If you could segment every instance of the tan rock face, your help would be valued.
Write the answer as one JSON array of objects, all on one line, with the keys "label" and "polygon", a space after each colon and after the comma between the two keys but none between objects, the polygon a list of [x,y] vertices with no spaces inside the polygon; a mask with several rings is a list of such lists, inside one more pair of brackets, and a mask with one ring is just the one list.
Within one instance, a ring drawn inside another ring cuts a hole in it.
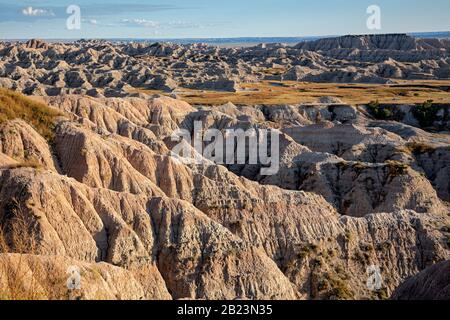
[{"label": "tan rock face", "polygon": [[450,300],[450,261],[445,261],[430,267],[413,277],[404,282],[394,293],[392,299],[397,300]]},{"label": "tan rock face", "polygon": [[[111,300],[141,300],[145,299],[160,300],[172,299],[165,288],[164,283],[160,277],[156,268],[148,269],[144,279],[138,270],[127,270],[104,263],[95,264],[74,260],[59,256],[44,256],[9,254],[0,254],[0,281],[1,287],[0,294],[3,299],[39,299],[69,299],[76,300],[80,299]],[[71,290],[67,284],[72,277],[71,271],[75,268],[80,273],[79,288]]]},{"label": "tan rock face", "polygon": [[323,195],[329,202],[334,204],[341,214],[353,216],[363,216],[368,213],[385,212],[390,212],[403,209],[410,209],[421,213],[426,212],[444,214],[447,210],[438,197],[428,180],[415,171],[400,163],[395,162],[379,165],[371,165],[360,163],[337,162],[319,165],[310,171],[310,175],[302,182],[301,189],[314,192]]},{"label": "tan rock face", "polygon": [[[64,111],[67,119],[57,122],[54,140],[49,144],[28,125],[16,120],[2,124],[0,132],[0,222],[4,241],[0,242],[0,282],[10,279],[9,269],[16,270],[22,253],[27,276],[36,280],[43,298],[72,298],[64,288],[52,295],[46,286],[59,281],[44,270],[58,269],[62,275],[71,264],[78,265],[85,275],[86,284],[76,297],[87,299],[101,298],[112,299],[283,299],[314,298],[325,299],[382,298],[390,295],[400,283],[431,265],[450,258],[447,242],[448,208],[437,192],[439,184],[428,180],[420,168],[429,168],[412,153],[400,151],[408,161],[407,165],[384,155],[391,153],[387,147],[369,158],[351,159],[363,153],[372,154],[365,147],[384,135],[381,129],[364,129],[364,115],[349,107],[337,112],[342,121],[357,121],[350,131],[360,134],[356,137],[343,128],[337,140],[295,136],[304,129],[285,133],[281,138],[280,173],[271,177],[260,177],[254,167],[228,168],[205,161],[202,165],[185,164],[171,157],[168,136],[177,128],[191,129],[193,120],[202,120],[207,128],[249,128],[269,114],[260,110],[230,106],[217,110],[195,108],[183,102],[165,97],[147,100],[136,98],[85,98],[78,96],[59,96],[46,99],[49,104]],[[379,291],[373,292],[366,287],[367,267],[379,265],[384,281]],[[407,145],[402,135],[391,133],[383,143],[397,147]],[[304,126],[313,126],[313,110],[303,111]],[[281,126],[289,120],[273,111],[273,126]],[[339,139],[346,141],[341,153],[332,148]],[[25,163],[31,159],[37,161],[39,166]],[[8,297],[15,292],[8,283]],[[446,167],[445,161],[439,164],[439,171]]]},{"label": "tan rock face", "polygon": [[0,130],[0,149],[3,155],[14,159],[19,162],[26,162],[35,164],[54,171],[57,171],[54,160],[46,140],[37,133],[32,127],[22,120],[15,120],[2,124]]},{"label": "tan rock face", "polygon": [[292,285],[276,266],[263,252],[253,248],[221,226],[196,210],[177,201],[172,203],[159,199],[154,199],[150,205],[154,225],[158,238],[159,245],[157,251],[158,266],[163,274],[169,289],[173,294],[174,298],[231,299],[239,298],[248,299],[294,299],[295,295]]},{"label": "tan rock face", "polygon": [[[2,181],[2,191],[21,189],[12,183],[33,182],[23,199],[17,199],[18,203],[25,203],[26,208],[20,208],[24,218],[35,231],[35,240],[34,251],[42,255],[66,256],[79,260],[93,263],[103,261],[130,269],[136,266],[147,265],[155,262],[163,276],[171,293],[174,298],[202,298],[231,299],[239,295],[243,298],[254,298],[265,299],[276,298],[291,299],[295,298],[295,293],[290,283],[272,261],[263,252],[250,247],[219,224],[213,221],[187,203],[161,198],[150,198],[144,193],[139,196],[124,193],[117,199],[116,193],[104,190],[104,193],[85,187],[73,180],[66,178],[62,179],[49,172],[42,173],[39,177],[34,176],[34,172],[26,169],[18,169],[8,172],[14,175],[3,177],[9,181]],[[15,223],[11,218],[3,223],[8,230]],[[16,213],[19,209],[11,209],[11,204],[6,202],[3,211],[12,210]],[[231,271],[234,270],[235,281],[231,281]],[[254,273],[253,266],[259,266],[259,271]],[[242,263],[243,256],[248,263]]]}]

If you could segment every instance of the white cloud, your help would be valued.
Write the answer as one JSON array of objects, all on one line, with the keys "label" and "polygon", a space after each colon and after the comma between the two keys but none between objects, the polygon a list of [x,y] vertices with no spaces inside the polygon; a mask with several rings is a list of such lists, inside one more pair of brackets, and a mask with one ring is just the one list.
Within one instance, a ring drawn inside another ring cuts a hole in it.
[{"label": "white cloud", "polygon": [[30,6],[23,9],[22,10],[22,14],[26,16],[52,16],[56,15],[52,12],[54,11],[44,9],[36,8]]},{"label": "white cloud", "polygon": [[163,22],[159,22],[151,20],[143,19],[121,19],[121,25],[136,27],[141,27],[157,29],[167,29],[171,28],[176,29],[192,29],[203,28],[204,26],[196,23],[183,21]]},{"label": "white cloud", "polygon": [[173,22],[169,22],[168,25],[170,27],[180,29],[193,29],[202,28],[203,26],[199,24],[190,22],[182,21],[175,21]]},{"label": "white cloud", "polygon": [[156,28],[160,26],[160,23],[155,21],[143,19],[122,19],[121,21],[122,23],[127,25],[134,26],[150,28]]},{"label": "white cloud", "polygon": [[82,19],[82,22],[85,23],[95,26],[104,27],[119,27],[122,25],[115,23],[105,23],[100,21],[96,19]]}]

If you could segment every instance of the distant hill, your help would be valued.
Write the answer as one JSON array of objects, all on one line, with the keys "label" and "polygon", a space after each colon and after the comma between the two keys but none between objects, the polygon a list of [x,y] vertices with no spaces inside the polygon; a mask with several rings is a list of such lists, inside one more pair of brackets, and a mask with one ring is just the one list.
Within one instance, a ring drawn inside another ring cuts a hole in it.
[{"label": "distant hill", "polygon": [[[340,35],[330,35],[326,36],[309,36],[287,37],[247,37],[225,38],[181,38],[177,39],[163,38],[118,38],[104,39],[115,42],[170,42],[180,44],[186,44],[203,43],[222,46],[244,45],[250,45],[262,43],[275,43],[296,44],[300,42],[311,41],[333,37],[337,37]],[[450,38],[450,31],[444,31],[442,32],[427,32],[409,33],[407,34],[417,38],[438,38],[443,39]],[[49,42],[72,42],[79,39],[45,39]],[[19,41],[25,39],[6,39],[13,41]]]}]

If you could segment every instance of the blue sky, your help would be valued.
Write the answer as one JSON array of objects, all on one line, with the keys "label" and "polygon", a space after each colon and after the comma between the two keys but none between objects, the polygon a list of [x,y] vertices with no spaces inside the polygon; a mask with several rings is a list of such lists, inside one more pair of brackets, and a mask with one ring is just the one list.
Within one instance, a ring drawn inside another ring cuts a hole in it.
[{"label": "blue sky", "polygon": [[[450,31],[450,0],[444,0],[264,0],[108,0],[48,0],[44,1],[0,0],[0,39],[47,38],[178,38],[231,37],[307,36],[373,33],[366,26],[367,15],[366,10],[369,5],[378,5],[381,9],[382,26],[381,33],[410,32]],[[66,9],[71,4],[79,5],[81,12],[81,30],[67,30],[66,25],[67,16]]]}]

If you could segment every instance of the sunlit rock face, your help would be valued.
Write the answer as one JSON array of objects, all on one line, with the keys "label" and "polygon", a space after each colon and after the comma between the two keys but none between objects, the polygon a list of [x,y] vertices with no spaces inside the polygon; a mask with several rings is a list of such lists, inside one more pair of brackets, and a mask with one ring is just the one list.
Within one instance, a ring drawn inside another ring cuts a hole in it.
[{"label": "sunlit rock face", "polygon": [[[166,97],[140,98],[98,98],[75,95],[38,98],[62,114],[56,121],[52,141],[45,139],[30,125],[21,120],[8,120],[0,126],[0,222],[3,230],[0,260],[0,282],[10,295],[18,294],[8,280],[8,270],[22,270],[40,284],[34,289],[24,290],[19,294],[30,294],[36,290],[48,298],[70,298],[70,294],[87,299],[351,299],[363,298],[376,299],[389,297],[404,281],[436,263],[450,258],[448,243],[448,181],[443,178],[449,167],[445,153],[450,144],[446,134],[427,132],[400,122],[375,120],[363,109],[343,104],[328,97],[315,106],[242,106],[194,107],[180,100]],[[228,129],[275,128],[280,132],[279,171],[270,177],[261,175],[259,165],[219,165],[207,160],[199,164],[182,162],[173,157],[171,136],[175,129],[191,130],[194,122],[199,120],[208,128]],[[71,266],[79,266],[86,281],[80,292],[65,290],[66,270]],[[383,277],[382,286],[374,292],[367,287],[367,269],[377,265]],[[63,291],[52,290],[47,283],[63,284]],[[406,289],[399,289],[397,296],[402,297]]]}]

